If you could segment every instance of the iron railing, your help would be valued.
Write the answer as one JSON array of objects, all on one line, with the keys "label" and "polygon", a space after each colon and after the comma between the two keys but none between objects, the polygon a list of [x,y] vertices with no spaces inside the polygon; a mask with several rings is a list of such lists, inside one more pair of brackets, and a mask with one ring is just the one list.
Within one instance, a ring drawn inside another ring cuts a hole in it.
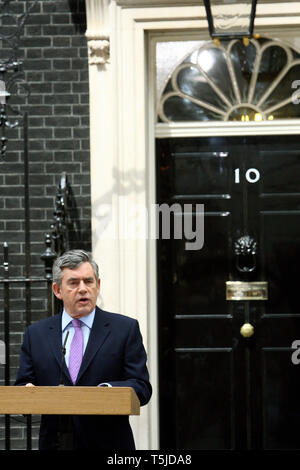
[{"label": "iron railing", "polygon": [[[10,342],[15,332],[12,326],[12,322],[15,316],[15,312],[12,306],[18,296],[24,306],[25,314],[22,313],[21,329],[22,333],[32,321],[33,305],[35,301],[32,294],[36,286],[42,286],[46,293],[46,301],[42,300],[41,305],[46,304],[47,315],[53,315],[61,306],[52,294],[52,266],[55,258],[68,248],[67,199],[68,201],[69,188],[66,174],[62,173],[57,193],[54,214],[54,219],[50,226],[50,230],[45,237],[45,251],[40,255],[45,265],[45,271],[40,276],[32,277],[31,250],[30,206],[28,139],[28,117],[27,112],[21,112],[19,105],[15,106],[14,102],[20,103],[19,96],[14,101],[14,96],[21,95],[25,99],[29,94],[29,87],[24,78],[23,67],[21,56],[21,39],[26,21],[39,0],[27,0],[23,2],[16,2],[12,0],[5,0],[0,3],[0,160],[4,166],[7,154],[9,130],[18,126],[22,132],[23,147],[24,205],[24,266],[16,267],[12,261],[11,246],[9,241],[4,242],[3,251],[3,275],[0,279],[0,287],[3,291],[3,335],[4,341],[0,341],[0,361],[4,366],[4,385],[12,385],[12,370],[15,364],[20,345]],[[32,447],[32,420],[30,416],[26,418],[5,415],[4,421],[5,435],[5,450],[11,450],[11,438],[12,420],[22,423],[26,420],[27,447],[29,451]],[[15,277],[14,273],[23,274]],[[22,243],[20,242],[20,253]]]},{"label": "iron railing", "polygon": [[[31,276],[31,260],[30,227],[29,188],[27,176],[24,187],[25,199],[25,276],[19,277],[10,276],[9,243],[5,242],[3,248],[3,267],[4,275],[0,280],[0,285],[3,285],[4,330],[4,339],[5,351],[3,363],[4,363],[4,385],[11,385],[11,339],[10,306],[11,290],[18,286],[23,288],[23,294],[25,301],[25,327],[30,325],[32,320],[32,302],[31,292],[32,288],[35,284],[44,285],[47,293],[46,309],[48,317],[53,315],[59,311],[61,307],[60,303],[52,293],[52,266],[55,258],[61,254],[69,248],[68,241],[68,234],[66,221],[67,217],[67,206],[69,187],[66,174],[63,173],[57,190],[56,201],[56,206],[54,212],[54,219],[50,227],[51,231],[45,235],[45,241],[46,247],[44,252],[41,257],[45,264],[44,275],[37,277]],[[11,417],[5,414],[5,450],[11,450]],[[31,416],[26,416],[26,446],[27,450],[31,450],[32,446],[32,420]],[[28,173],[28,162],[25,157],[24,162],[24,174]],[[13,418],[20,422],[25,421],[21,418]]]}]

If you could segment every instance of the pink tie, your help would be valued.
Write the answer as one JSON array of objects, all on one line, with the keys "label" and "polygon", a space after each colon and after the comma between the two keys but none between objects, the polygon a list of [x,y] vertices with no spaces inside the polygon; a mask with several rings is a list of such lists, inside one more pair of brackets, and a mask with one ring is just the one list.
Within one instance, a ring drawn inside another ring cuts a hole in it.
[{"label": "pink tie", "polygon": [[72,322],[74,329],[75,327],[75,332],[72,340],[70,348],[69,365],[69,371],[73,384],[75,384],[82,360],[83,352],[83,335],[81,327],[81,321],[77,319],[73,319]]}]

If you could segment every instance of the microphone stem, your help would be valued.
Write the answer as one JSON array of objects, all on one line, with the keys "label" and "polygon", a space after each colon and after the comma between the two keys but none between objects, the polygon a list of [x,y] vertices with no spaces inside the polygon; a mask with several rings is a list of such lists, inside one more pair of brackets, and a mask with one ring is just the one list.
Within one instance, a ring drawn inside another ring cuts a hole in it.
[{"label": "microphone stem", "polygon": [[69,334],[69,331],[67,331],[66,335],[62,348],[62,359],[61,363],[60,378],[60,386],[64,386],[63,379],[63,368],[64,360],[66,352],[66,345]]}]

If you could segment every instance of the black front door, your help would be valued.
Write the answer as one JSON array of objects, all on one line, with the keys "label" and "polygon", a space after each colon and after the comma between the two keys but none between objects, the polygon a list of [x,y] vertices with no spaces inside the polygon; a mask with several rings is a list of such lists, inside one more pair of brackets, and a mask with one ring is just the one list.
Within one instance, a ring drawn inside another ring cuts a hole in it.
[{"label": "black front door", "polygon": [[292,349],[300,338],[300,138],[296,136],[262,136],[258,137],[229,137],[157,139],[157,203],[180,204],[184,213],[184,204],[192,204],[195,219],[197,204],[204,204],[204,244],[200,250],[187,250],[185,238],[159,239],[158,246],[160,425],[161,449],[300,449],[300,436],[298,430],[300,415],[300,367],[297,363],[297,350]]}]

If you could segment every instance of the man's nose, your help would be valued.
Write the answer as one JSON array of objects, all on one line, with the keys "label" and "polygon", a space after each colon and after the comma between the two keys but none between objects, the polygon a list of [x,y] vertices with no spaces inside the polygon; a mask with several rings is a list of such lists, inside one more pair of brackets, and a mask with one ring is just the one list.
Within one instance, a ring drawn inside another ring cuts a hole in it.
[{"label": "man's nose", "polygon": [[84,281],[82,281],[84,280],[80,281],[79,287],[79,291],[82,292],[86,292],[87,288],[86,290],[86,285]]}]

